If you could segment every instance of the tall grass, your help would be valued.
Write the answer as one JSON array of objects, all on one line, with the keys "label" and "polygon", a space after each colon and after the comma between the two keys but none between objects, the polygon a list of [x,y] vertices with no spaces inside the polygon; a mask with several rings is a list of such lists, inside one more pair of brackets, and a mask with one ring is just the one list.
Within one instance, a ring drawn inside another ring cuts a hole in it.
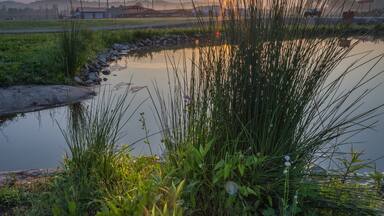
[{"label": "tall grass", "polygon": [[183,188],[183,183],[173,184],[166,171],[167,167],[162,167],[158,158],[154,156],[144,157],[131,157],[129,145],[118,145],[121,137],[127,135],[123,129],[132,118],[143,102],[137,102],[134,95],[129,94],[129,88],[122,94],[116,95],[107,87],[100,89],[100,95],[90,102],[70,106],[68,111],[68,127],[61,130],[68,145],[69,152],[64,161],[62,173],[56,175],[44,194],[35,201],[34,207],[31,211],[31,215],[147,215],[182,215],[180,200],[180,195]]},{"label": "tall grass", "polygon": [[[248,1],[230,0],[221,3],[223,10],[220,17],[211,17],[209,24],[202,21],[202,28],[210,32],[212,45],[207,47],[200,47],[198,54],[193,57],[191,71],[174,67],[167,99],[159,89],[155,90],[160,102],[155,102],[163,131],[163,135],[168,157],[181,179],[186,178],[188,191],[184,194],[192,214],[204,215],[275,214],[294,214],[296,210],[288,209],[287,205],[294,202],[294,195],[298,192],[307,172],[306,167],[318,159],[316,153],[322,151],[336,138],[350,135],[373,126],[369,121],[380,107],[376,107],[364,112],[357,111],[363,100],[372,90],[365,85],[378,75],[367,71],[351,89],[339,89],[344,79],[353,71],[362,67],[356,61],[336,78],[329,81],[330,74],[349,53],[357,43],[348,48],[339,47],[337,37],[327,39],[319,27],[302,18],[305,10],[313,7],[324,8],[328,1],[317,1],[317,5],[312,5],[306,0],[274,0],[264,1],[258,0]],[[338,35],[342,26],[329,25],[328,29]],[[363,88],[368,88],[355,98],[354,93]],[[381,60],[382,55],[370,60],[376,63]],[[289,163],[284,163],[284,156],[289,156]],[[218,42],[225,44],[221,46],[214,46]],[[232,189],[228,193],[228,184]]]},{"label": "tall grass", "polygon": [[69,77],[73,77],[79,71],[80,67],[84,65],[88,57],[92,56],[93,51],[91,47],[95,42],[94,34],[91,32],[81,28],[76,20],[72,20],[64,22],[63,31],[59,36],[59,53],[58,53],[60,65],[65,75]]},{"label": "tall grass", "polygon": [[70,108],[68,128],[62,132],[69,148],[69,154],[64,164],[64,173],[63,178],[57,181],[53,197],[52,211],[57,214],[68,214],[72,215],[93,214],[101,207],[100,201],[107,192],[115,189],[117,182],[123,181],[123,175],[117,167],[117,161],[121,160],[121,156],[127,154],[127,150],[124,146],[118,149],[116,145],[123,134],[122,128],[129,122],[134,97],[128,97],[128,91],[124,94],[118,96],[114,95],[105,88],[99,97],[88,104],[80,105],[82,104],[75,105]]}]

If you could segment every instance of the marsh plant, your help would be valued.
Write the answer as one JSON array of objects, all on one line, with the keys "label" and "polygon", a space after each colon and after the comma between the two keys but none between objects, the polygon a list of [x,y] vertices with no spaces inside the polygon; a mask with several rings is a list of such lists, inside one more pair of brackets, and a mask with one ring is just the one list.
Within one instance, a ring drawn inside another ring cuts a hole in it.
[{"label": "marsh plant", "polygon": [[[202,28],[210,34],[209,41],[212,45],[199,48],[192,58],[192,68],[173,67],[174,74],[170,78],[169,93],[162,92],[157,88],[153,99],[164,132],[163,137],[169,162],[176,170],[176,175],[180,179],[186,179],[185,200],[188,213],[200,215],[242,215],[246,214],[287,215],[301,213],[308,213],[303,207],[304,198],[300,198],[300,190],[306,180],[307,171],[306,167],[318,160],[319,151],[324,156],[341,143],[334,142],[337,138],[346,137],[372,127],[372,119],[380,107],[375,107],[363,112],[357,111],[364,98],[372,91],[366,84],[379,75],[368,71],[349,89],[339,89],[346,76],[362,67],[364,63],[354,62],[334,79],[329,77],[341,61],[347,58],[351,50],[358,42],[347,48],[340,47],[337,36],[331,38],[323,36],[322,28],[303,18],[304,11],[308,8],[316,7],[323,10],[329,1],[318,1],[314,4],[304,0],[276,0],[264,1],[258,0],[248,1],[230,0],[221,3],[222,13],[217,17],[212,17],[208,23],[202,20]],[[325,197],[323,202],[308,202],[307,209],[337,208],[344,213],[356,207],[356,212],[363,214],[365,210],[352,203],[349,209],[344,205],[328,205]],[[324,24],[333,35],[339,35],[343,26]],[[375,64],[381,60],[381,55],[366,61]],[[284,162],[284,156],[289,156],[289,173]],[[318,190],[314,190],[318,199],[322,199]],[[227,189],[228,181],[232,188],[229,194]],[[303,202],[296,205],[297,197]],[[213,46],[218,43],[223,46]]]},{"label": "marsh plant", "polygon": [[167,176],[166,168],[161,166],[158,158],[154,156],[142,157],[134,157],[130,155],[130,144],[123,145],[119,142],[122,137],[127,135],[123,128],[132,118],[143,102],[137,101],[134,93],[131,94],[129,88],[121,94],[115,94],[107,87],[101,87],[97,98],[83,104],[71,105],[68,111],[68,127],[61,129],[68,146],[69,151],[64,161],[61,173],[55,176],[46,187],[45,191],[40,197],[33,201],[31,215],[122,215],[182,215],[182,210],[180,200],[180,195],[183,189],[184,183],[180,182],[173,184],[172,179]]},{"label": "marsh plant", "polygon": [[63,32],[59,34],[58,51],[58,57],[61,68],[65,75],[69,77],[73,77],[79,70],[82,65],[86,62],[88,56],[92,56],[92,51],[91,46],[95,41],[93,33],[85,29],[80,27],[78,21],[74,20],[64,21]]}]

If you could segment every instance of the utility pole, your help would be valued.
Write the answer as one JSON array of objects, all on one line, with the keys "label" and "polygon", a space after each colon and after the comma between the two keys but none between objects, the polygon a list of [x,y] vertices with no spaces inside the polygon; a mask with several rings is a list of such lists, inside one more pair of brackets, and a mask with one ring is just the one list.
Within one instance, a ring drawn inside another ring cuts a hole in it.
[{"label": "utility pole", "polygon": [[101,3],[100,0],[98,0],[98,4],[99,8],[101,7]]},{"label": "utility pole", "polygon": [[73,4],[72,0],[69,0],[70,6],[70,16],[74,15],[73,14]]},{"label": "utility pole", "polygon": [[84,18],[83,7],[83,0],[80,0],[81,14],[81,18],[85,19]]},{"label": "utility pole", "polygon": [[107,0],[107,10],[109,7],[109,0]]}]

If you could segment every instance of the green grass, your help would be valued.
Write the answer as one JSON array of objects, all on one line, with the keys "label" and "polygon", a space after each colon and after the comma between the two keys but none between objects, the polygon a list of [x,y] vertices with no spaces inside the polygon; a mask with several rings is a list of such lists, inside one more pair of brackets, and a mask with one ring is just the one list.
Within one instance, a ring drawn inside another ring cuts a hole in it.
[{"label": "green grass", "polygon": [[[61,53],[63,45],[61,38],[62,33],[55,33],[51,34],[20,34],[0,35],[0,86],[18,85],[27,84],[72,84],[72,78],[60,62],[62,60]],[[82,31],[80,35],[83,44],[86,45],[80,54],[79,60],[74,68],[72,75],[78,72],[80,67],[88,60],[92,59],[96,54],[108,48],[114,43],[134,42],[136,40],[151,37],[156,35],[179,34],[186,34],[191,35],[195,33],[196,29],[159,29],[157,30],[131,30],[99,31],[95,32],[87,31]]]},{"label": "green grass", "polygon": [[[131,25],[154,24],[174,24],[181,23],[187,21],[194,21],[196,18],[176,17],[170,18],[130,18],[108,19],[98,19],[82,20],[78,20],[80,27],[97,27],[114,26]],[[28,21],[12,20],[8,21],[2,20],[0,22],[0,30],[14,30],[43,29],[61,29],[65,21],[59,20],[38,20]]]},{"label": "green grass", "polygon": [[60,83],[65,82],[64,76],[58,72],[53,74],[49,69],[54,61],[50,57],[55,46],[55,37],[58,35],[44,34],[35,34],[33,35],[0,35],[0,85],[8,85],[26,83]]}]

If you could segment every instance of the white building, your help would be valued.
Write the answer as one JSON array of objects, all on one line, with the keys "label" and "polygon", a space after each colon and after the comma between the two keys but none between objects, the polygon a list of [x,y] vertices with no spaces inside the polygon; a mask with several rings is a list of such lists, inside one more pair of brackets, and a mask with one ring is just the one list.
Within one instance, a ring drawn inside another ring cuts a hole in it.
[{"label": "white building", "polygon": [[110,17],[108,12],[106,8],[77,8],[74,14],[74,15],[76,18],[85,19],[97,19],[108,18]]}]

